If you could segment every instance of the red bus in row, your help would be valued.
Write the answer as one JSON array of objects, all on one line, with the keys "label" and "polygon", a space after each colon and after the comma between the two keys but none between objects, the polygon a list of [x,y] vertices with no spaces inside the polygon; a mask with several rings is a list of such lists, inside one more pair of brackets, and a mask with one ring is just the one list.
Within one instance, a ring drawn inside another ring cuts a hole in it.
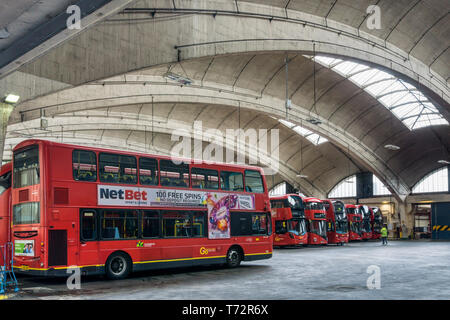
[{"label": "red bus in row", "polygon": [[272,254],[272,245],[270,205],[265,179],[261,168],[235,165],[195,163],[190,160],[173,161],[170,157],[157,156],[58,143],[40,140],[27,140],[17,145],[13,150],[11,204],[11,232],[7,232],[15,244],[14,261],[16,270],[33,275],[66,275],[66,269],[70,266],[81,268],[82,274],[104,274],[113,279],[123,278],[133,271],[173,267],[212,264],[226,264],[231,267],[239,265],[241,261],[247,261],[270,258]]},{"label": "red bus in row", "polygon": [[362,216],[360,212],[359,211],[358,206],[351,204],[346,204],[345,207],[346,212],[348,217],[349,227],[349,241],[355,241],[362,240],[361,235],[362,231],[361,230],[361,226]]},{"label": "red bus in row", "polygon": [[320,199],[309,197],[305,199],[305,215],[307,220],[308,240],[308,244],[317,245],[322,245],[327,244],[327,222],[326,213],[322,202]]},{"label": "red bus in row", "polygon": [[303,245],[308,243],[308,235],[306,227],[306,223],[304,203],[301,197],[295,194],[289,194],[285,195],[272,197],[270,199],[272,211],[272,217],[274,232],[274,246],[290,246]]},{"label": "red bus in row", "polygon": [[331,244],[343,245],[349,241],[348,225],[348,221],[344,202],[337,200],[322,200],[326,211],[327,219],[327,231],[328,243]]}]

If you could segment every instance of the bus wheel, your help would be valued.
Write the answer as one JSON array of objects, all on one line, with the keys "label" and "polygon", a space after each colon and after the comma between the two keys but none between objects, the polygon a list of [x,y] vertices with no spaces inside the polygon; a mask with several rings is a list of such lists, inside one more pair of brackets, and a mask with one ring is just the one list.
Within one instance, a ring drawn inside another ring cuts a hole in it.
[{"label": "bus wheel", "polygon": [[108,278],[114,280],[123,279],[127,277],[131,271],[131,259],[124,253],[120,252],[116,252],[111,254],[108,259],[105,266],[106,270],[106,274]]},{"label": "bus wheel", "polygon": [[241,252],[238,247],[231,247],[228,251],[226,259],[226,263],[228,267],[232,268],[237,267],[240,265],[242,259],[241,254]]}]

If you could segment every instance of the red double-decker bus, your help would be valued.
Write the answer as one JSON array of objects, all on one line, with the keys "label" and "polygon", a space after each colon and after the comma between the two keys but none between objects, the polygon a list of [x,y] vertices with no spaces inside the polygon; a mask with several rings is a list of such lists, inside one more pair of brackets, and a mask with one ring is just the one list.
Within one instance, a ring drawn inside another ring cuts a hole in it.
[{"label": "red double-decker bus", "polygon": [[68,267],[80,268],[83,274],[104,274],[113,279],[125,278],[131,271],[211,264],[226,264],[231,267],[236,267],[243,261],[271,258],[272,254],[270,204],[265,179],[261,168],[248,166],[196,163],[190,160],[184,162],[167,157],[63,144],[39,140],[27,140],[13,148],[12,206],[12,237],[15,247],[14,257],[16,270],[35,275],[65,275]]},{"label": "red double-decker bus", "polygon": [[4,245],[11,240],[10,226],[11,204],[11,171],[12,167],[11,163],[7,163],[0,168],[0,246]]},{"label": "red double-decker bus", "polygon": [[357,206],[352,204],[347,204],[346,203],[345,208],[347,214],[349,225],[349,241],[359,241],[362,239],[361,236],[361,229],[362,215],[361,215]]},{"label": "red double-decker bus", "polygon": [[320,199],[309,197],[304,199],[305,205],[305,214],[307,221],[308,243],[314,245],[327,244],[327,229],[326,225],[327,223],[326,219],[326,215],[323,204]]},{"label": "red double-decker bus", "polygon": [[361,239],[366,241],[372,238],[372,237],[371,214],[370,209],[368,206],[364,205],[358,205],[358,209],[360,213],[362,218],[361,225]]},{"label": "red double-decker bus", "polygon": [[308,238],[306,230],[306,223],[303,199],[299,195],[293,194],[288,194],[286,195],[270,197],[272,212],[272,218],[274,229],[273,242],[274,240],[274,246],[293,246],[307,244]]},{"label": "red double-decker bus", "polygon": [[327,233],[328,243],[331,244],[344,245],[344,243],[348,243],[349,236],[348,231],[348,221],[345,208],[345,204],[341,201],[337,200],[322,200],[324,207],[326,211],[327,221]]},{"label": "red double-decker bus", "polygon": [[378,207],[374,207],[370,208],[371,215],[372,235],[372,239],[380,239],[381,235],[381,229],[383,225],[383,219],[381,211]]}]

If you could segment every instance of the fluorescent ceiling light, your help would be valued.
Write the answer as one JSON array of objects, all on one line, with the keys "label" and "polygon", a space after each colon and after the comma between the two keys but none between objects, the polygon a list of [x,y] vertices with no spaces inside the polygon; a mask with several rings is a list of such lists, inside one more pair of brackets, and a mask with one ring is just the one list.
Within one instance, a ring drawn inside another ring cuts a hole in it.
[{"label": "fluorescent ceiling light", "polygon": [[444,160],[438,160],[437,162],[441,164],[450,164],[450,161]]},{"label": "fluorescent ceiling light", "polygon": [[400,149],[400,147],[395,145],[389,144],[388,144],[383,147],[390,150],[394,150],[395,151]]},{"label": "fluorescent ceiling light", "polygon": [[4,101],[7,103],[11,104],[15,104],[19,101],[20,97],[20,96],[12,94],[8,94],[5,98]]},{"label": "fluorescent ceiling light", "polygon": [[192,80],[188,78],[171,72],[167,72],[164,76],[166,78],[177,82],[183,85],[188,85],[192,84],[193,81]]},{"label": "fluorescent ceiling light", "polygon": [[306,175],[301,174],[297,174],[296,177],[301,178],[308,178],[308,176]]}]

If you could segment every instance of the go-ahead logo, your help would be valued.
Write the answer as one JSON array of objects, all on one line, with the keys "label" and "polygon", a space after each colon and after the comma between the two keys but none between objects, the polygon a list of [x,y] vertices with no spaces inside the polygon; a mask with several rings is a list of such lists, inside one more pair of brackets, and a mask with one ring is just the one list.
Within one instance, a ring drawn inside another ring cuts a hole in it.
[{"label": "go-ahead logo", "polygon": [[201,247],[200,250],[200,254],[202,255],[206,255],[210,252],[207,251],[209,250],[204,247]]}]

